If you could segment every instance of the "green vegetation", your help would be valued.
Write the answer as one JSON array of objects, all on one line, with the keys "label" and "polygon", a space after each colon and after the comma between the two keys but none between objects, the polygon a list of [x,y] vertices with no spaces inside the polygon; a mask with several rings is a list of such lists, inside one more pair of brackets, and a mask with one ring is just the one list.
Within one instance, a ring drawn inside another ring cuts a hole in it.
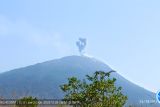
[{"label": "green vegetation", "polygon": [[16,107],[37,107],[38,105],[38,99],[34,98],[30,96],[31,97],[23,97],[23,98],[16,101]]},{"label": "green vegetation", "polygon": [[75,77],[68,78],[68,83],[60,86],[61,89],[65,94],[64,100],[67,101],[73,101],[75,106],[78,105],[79,105],[82,107],[121,107],[126,103],[127,97],[128,96],[123,95],[121,91],[122,89],[122,87],[117,87],[115,86],[116,78],[112,78],[111,79],[110,74],[115,71],[107,72],[108,73],[101,71],[96,71],[92,76],[86,75],[86,79],[82,80],[84,81],[79,80]]}]

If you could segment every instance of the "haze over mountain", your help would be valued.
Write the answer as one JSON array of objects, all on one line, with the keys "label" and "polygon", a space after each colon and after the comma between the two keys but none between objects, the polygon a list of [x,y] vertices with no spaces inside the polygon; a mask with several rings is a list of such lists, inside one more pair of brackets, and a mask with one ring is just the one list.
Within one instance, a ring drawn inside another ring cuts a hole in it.
[{"label": "haze over mountain", "polygon": [[[107,72],[112,70],[109,66],[102,62],[96,59],[84,56],[69,56],[58,59],[57,59],[29,66],[22,68],[16,69],[6,72],[0,74],[0,96],[2,96],[5,98],[17,98],[30,95],[33,96],[40,98],[50,99],[51,98],[55,99],[59,99],[63,98],[63,93],[60,89],[59,86],[67,82],[67,78],[73,76],[75,76],[81,79],[85,78],[85,75],[89,74],[93,74],[95,71],[99,71],[99,70]],[[116,84],[118,86],[122,86],[123,88],[123,93],[128,96],[128,100],[127,103],[132,104],[138,104],[143,100],[155,100],[155,94],[145,89],[134,84],[127,80],[116,72],[111,74],[111,76],[116,78],[117,79]],[[155,107],[159,105],[156,104],[151,104]]]}]

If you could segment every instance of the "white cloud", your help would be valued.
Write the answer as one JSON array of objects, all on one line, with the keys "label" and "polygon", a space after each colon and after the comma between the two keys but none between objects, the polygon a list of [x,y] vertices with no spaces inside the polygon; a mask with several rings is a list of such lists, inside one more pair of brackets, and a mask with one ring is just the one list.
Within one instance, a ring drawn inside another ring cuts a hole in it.
[{"label": "white cloud", "polygon": [[14,35],[19,36],[21,35],[22,37],[22,34],[26,34],[23,36],[25,36],[34,31],[34,27],[33,29],[30,23],[29,25],[28,22],[22,19],[14,20],[14,21],[9,19],[9,18],[6,17],[2,15],[0,15],[0,29],[1,33],[0,31],[0,36],[10,36]]},{"label": "white cloud", "polygon": [[70,52],[71,50],[66,42],[65,43],[64,37],[57,33],[50,33],[46,32],[45,34],[44,32],[41,34],[37,34],[39,33],[35,34],[35,33],[31,36],[30,37],[30,42],[37,46],[42,47],[49,47],[54,50],[58,51],[59,53],[63,53]]},{"label": "white cloud", "polygon": [[23,41],[27,42],[35,46],[42,48],[53,48],[51,49],[58,51],[56,52],[62,53],[69,52],[70,50],[70,49],[64,38],[60,33],[56,33],[51,31],[46,31],[42,29],[39,29],[35,27],[31,24],[25,20],[23,19],[11,20],[6,17],[2,15],[0,15],[0,38],[3,37],[11,38],[9,37],[13,36],[17,37]]}]

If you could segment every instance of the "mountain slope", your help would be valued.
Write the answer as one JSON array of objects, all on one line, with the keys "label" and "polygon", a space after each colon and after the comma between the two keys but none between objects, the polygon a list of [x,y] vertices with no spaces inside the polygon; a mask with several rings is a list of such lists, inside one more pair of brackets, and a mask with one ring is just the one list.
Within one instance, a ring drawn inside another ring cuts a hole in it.
[{"label": "mountain slope", "polygon": [[[75,76],[81,79],[85,78],[86,73],[87,74],[93,74],[95,71],[100,70],[107,71],[105,72],[112,70],[111,68],[102,62],[92,58],[81,56],[69,56],[63,58],[45,62],[30,66],[13,70],[0,74],[0,94],[6,98],[19,97],[29,95],[36,96],[39,98],[48,98],[61,99],[63,96],[63,94],[59,87],[59,85],[61,85],[66,82],[68,77]],[[123,87],[123,91],[128,97],[128,103],[133,104],[138,104],[140,100],[154,100],[154,98],[155,94],[148,91],[130,82],[121,76],[117,73],[113,73],[112,76],[116,78],[117,78],[116,86],[121,86]]]}]

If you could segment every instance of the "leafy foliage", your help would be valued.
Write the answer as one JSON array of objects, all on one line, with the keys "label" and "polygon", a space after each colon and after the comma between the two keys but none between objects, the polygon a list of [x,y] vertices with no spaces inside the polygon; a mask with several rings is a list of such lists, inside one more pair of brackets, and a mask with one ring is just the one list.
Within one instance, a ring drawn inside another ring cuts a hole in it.
[{"label": "leafy foliage", "polygon": [[75,77],[68,78],[68,83],[60,86],[62,91],[66,93],[65,94],[64,100],[67,101],[75,101],[75,105],[79,105],[83,107],[121,107],[126,103],[127,97],[128,96],[123,95],[121,91],[122,89],[122,87],[117,87],[115,86],[116,78],[110,78],[110,74],[115,71],[107,72],[108,73],[101,71],[96,71],[92,76],[86,75],[86,80],[84,79],[83,81],[79,80]]},{"label": "leafy foliage", "polygon": [[23,98],[16,101],[16,107],[37,107],[38,105],[38,99],[34,98],[33,99],[30,95],[30,97],[23,97]]}]

